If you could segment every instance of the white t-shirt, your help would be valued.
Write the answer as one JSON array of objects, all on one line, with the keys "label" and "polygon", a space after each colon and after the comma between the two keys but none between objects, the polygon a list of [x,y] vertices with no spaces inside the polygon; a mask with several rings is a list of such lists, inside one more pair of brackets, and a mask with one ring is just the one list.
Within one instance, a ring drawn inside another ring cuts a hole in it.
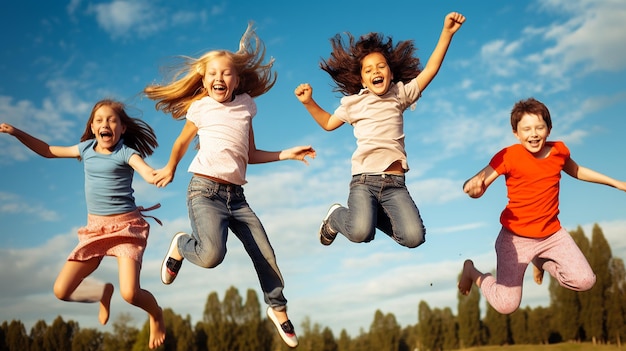
[{"label": "white t-shirt", "polygon": [[249,137],[251,122],[257,111],[255,101],[246,93],[235,96],[235,100],[221,104],[208,96],[192,103],[186,115],[187,120],[195,124],[198,129],[198,133],[200,147],[188,169],[189,172],[201,174],[221,179],[234,184],[241,185],[246,183],[245,177],[248,163]]},{"label": "white t-shirt", "polygon": [[365,89],[357,94],[341,98],[341,104],[335,111],[333,115],[342,121],[351,124],[354,129],[354,135],[357,140],[357,147],[352,157],[352,174],[373,173],[381,173],[394,162],[400,160],[405,171],[409,171],[404,142],[405,137],[403,129],[403,112],[420,98],[420,89],[415,78],[406,84],[399,82],[392,85],[386,94],[379,96]]}]

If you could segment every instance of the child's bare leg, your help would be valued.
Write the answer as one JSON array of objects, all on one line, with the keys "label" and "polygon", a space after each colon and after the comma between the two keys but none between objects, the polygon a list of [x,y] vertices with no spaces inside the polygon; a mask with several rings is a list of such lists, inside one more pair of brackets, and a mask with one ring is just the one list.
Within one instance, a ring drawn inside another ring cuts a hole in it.
[{"label": "child's bare leg", "polygon": [[110,314],[110,304],[112,295],[114,290],[114,286],[110,283],[106,283],[102,297],[102,299],[100,300],[99,321],[104,326],[108,321]]},{"label": "child's bare leg", "polygon": [[102,260],[99,258],[93,258],[86,261],[67,261],[61,270],[54,284],[54,293],[57,298],[65,301],[91,303],[100,302],[100,308],[98,318],[100,323],[104,325],[108,322],[110,311],[110,303],[114,288],[112,284],[108,283],[104,283],[88,277],[99,265]]},{"label": "child's bare leg", "polygon": [[119,257],[118,259],[120,280],[120,292],[124,300],[144,310],[148,313],[150,321],[150,333],[149,346],[152,350],[158,347],[165,341],[165,324],[162,310],[153,295],[148,291],[141,288],[139,282],[140,264],[134,260],[129,258]]},{"label": "child's bare leg", "polygon": [[460,293],[464,295],[468,295],[469,294],[474,283],[479,287],[482,280],[482,272],[478,271],[475,267],[472,261],[468,259],[464,263],[463,269],[460,280],[458,284],[458,288]]}]

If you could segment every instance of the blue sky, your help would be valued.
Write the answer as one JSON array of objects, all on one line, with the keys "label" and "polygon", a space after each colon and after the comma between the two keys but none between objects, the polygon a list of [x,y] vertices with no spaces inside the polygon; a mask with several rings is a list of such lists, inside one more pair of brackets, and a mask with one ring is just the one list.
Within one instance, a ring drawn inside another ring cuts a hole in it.
[{"label": "blue sky", "polygon": [[[368,329],[376,309],[394,314],[402,326],[417,323],[417,304],[424,299],[432,308],[457,307],[456,280],[465,258],[472,258],[486,272],[495,268],[493,244],[499,229],[498,217],[507,200],[503,179],[498,179],[481,200],[470,199],[460,190],[464,181],[479,171],[500,148],[516,142],[509,127],[509,111],[516,101],[532,96],[544,102],[551,111],[554,127],[550,139],[566,141],[576,162],[618,179],[626,180],[625,150],[626,111],[626,2],[618,0],[466,1],[415,1],[398,9],[377,1],[363,0],[356,5],[324,0],[306,4],[282,1],[76,1],[8,2],[0,15],[3,49],[0,54],[0,119],[58,146],[78,143],[93,103],[108,96],[128,103],[132,115],[144,118],[156,131],[160,146],[147,162],[157,169],[166,164],[171,145],[183,124],[155,110],[153,102],[139,95],[146,84],[161,81],[163,69],[178,55],[196,56],[214,48],[235,50],[248,22],[253,20],[279,75],[274,89],[257,99],[259,113],[253,123],[258,148],[273,151],[297,145],[314,145],[319,156],[308,166],[292,161],[249,166],[245,189],[249,202],[266,227],[285,280],[290,316],[298,328],[305,317],[338,333],[343,328],[353,335]],[[319,127],[292,93],[299,83],[311,82],[317,102],[331,112],[340,103],[327,74],[319,69],[319,60],[329,56],[331,36],[348,31],[357,36],[375,31],[391,36],[396,41],[414,39],[424,65],[438,39],[444,16],[451,11],[462,12],[468,19],[454,38],[441,71],[418,102],[416,110],[404,113],[408,164],[407,184],[427,226],[427,242],[417,249],[407,250],[380,233],[370,244],[353,244],[341,237],[329,248],[316,242],[317,228],[330,203],[347,201],[351,154],[356,144],[349,125],[329,133]],[[98,327],[97,306],[57,301],[52,292],[53,281],[76,241],[76,230],[86,222],[82,164],[74,160],[46,160],[34,154],[8,135],[0,135],[0,265],[0,320],[22,319],[28,330],[39,319],[51,323],[57,315],[80,322],[81,327]],[[161,305],[198,322],[209,292],[216,291],[221,298],[229,286],[236,286],[244,297],[250,287],[262,295],[251,263],[235,236],[230,237],[226,259],[220,267],[209,271],[185,263],[175,283],[167,287],[159,281],[159,266],[173,233],[189,230],[185,197],[189,175],[186,171],[194,153],[190,151],[181,162],[175,181],[162,190],[135,179],[137,205],[163,204],[154,214],[164,222],[163,228],[153,222],[142,272],[142,286],[154,293]],[[581,225],[589,237],[593,223],[600,224],[616,256],[626,258],[626,194],[610,187],[577,181],[564,174],[561,193],[561,222],[569,230]],[[548,304],[547,284],[539,288],[527,279],[522,306]],[[116,292],[112,304],[112,318],[128,312],[139,325],[147,319],[143,311],[122,301]],[[117,264],[109,257],[92,276],[117,284]]]}]

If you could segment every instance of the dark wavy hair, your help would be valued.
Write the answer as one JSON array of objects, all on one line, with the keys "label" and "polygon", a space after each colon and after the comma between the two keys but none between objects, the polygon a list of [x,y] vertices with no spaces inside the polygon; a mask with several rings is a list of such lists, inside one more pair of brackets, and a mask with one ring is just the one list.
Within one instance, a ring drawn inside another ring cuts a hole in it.
[{"label": "dark wavy hair", "polygon": [[331,38],[332,51],[330,57],[326,60],[322,59],[320,67],[330,75],[337,86],[332,90],[347,95],[357,94],[362,88],[361,75],[361,67],[362,61],[368,54],[379,52],[384,56],[394,77],[393,82],[401,81],[406,83],[416,77],[421,71],[420,59],[414,55],[416,50],[413,40],[400,41],[394,47],[392,37],[385,38],[382,33],[371,33],[361,36],[358,41],[348,32],[346,32],[347,42],[338,34]]},{"label": "dark wavy hair", "polygon": [[97,102],[92,109],[91,113],[84,132],[80,140],[82,142],[96,137],[91,129],[95,113],[101,106],[109,106],[117,115],[120,119],[121,123],[126,126],[126,130],[122,137],[124,144],[140,153],[142,158],[152,155],[154,150],[158,145],[154,130],[143,120],[136,118],[130,117],[126,111],[126,106],[121,102],[110,99],[104,99]]}]

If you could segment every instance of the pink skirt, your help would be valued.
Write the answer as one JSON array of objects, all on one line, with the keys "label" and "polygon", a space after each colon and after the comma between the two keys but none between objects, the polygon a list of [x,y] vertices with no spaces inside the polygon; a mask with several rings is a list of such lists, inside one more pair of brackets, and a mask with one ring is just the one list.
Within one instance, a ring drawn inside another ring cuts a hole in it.
[{"label": "pink skirt", "polygon": [[81,261],[85,261],[97,257],[101,258],[105,256],[126,257],[130,258],[141,264],[144,251],[146,247],[148,238],[150,225],[143,217],[139,209],[123,214],[108,216],[103,216],[88,214],[88,218],[87,225],[78,229],[78,235],[79,243],[69,255],[68,260]]}]

